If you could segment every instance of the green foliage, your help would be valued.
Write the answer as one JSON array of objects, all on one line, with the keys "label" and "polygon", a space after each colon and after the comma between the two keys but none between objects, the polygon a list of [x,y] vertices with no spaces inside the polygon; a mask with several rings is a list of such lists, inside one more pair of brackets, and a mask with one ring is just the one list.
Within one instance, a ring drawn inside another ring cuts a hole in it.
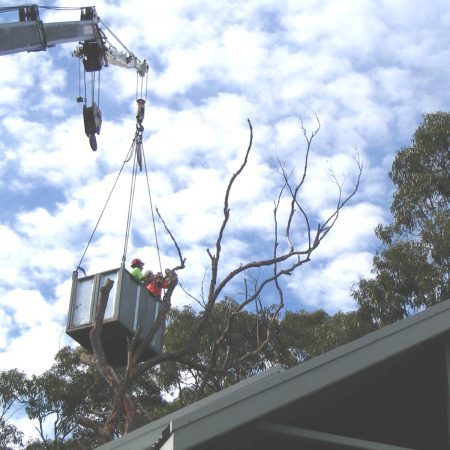
[{"label": "green foliage", "polygon": [[[23,446],[23,434],[9,422],[13,410],[20,406],[37,427],[40,438],[27,443],[26,450],[91,450],[102,443],[95,433],[78,424],[76,416],[85,416],[95,420],[104,421],[107,417],[113,397],[107,384],[97,370],[83,363],[80,358],[83,350],[79,348],[75,350],[65,347],[55,357],[55,362],[50,369],[40,375],[29,378],[24,374],[15,370],[0,373],[0,397],[2,408],[0,419],[0,449],[8,449],[10,445]],[[149,372],[138,380],[132,391],[138,405],[138,427],[154,419],[153,412],[164,403],[152,372]]]},{"label": "green foliage", "polygon": [[25,374],[15,369],[7,371],[0,372],[0,449],[6,449],[11,448],[10,445],[22,447],[23,433],[7,421],[12,417],[16,411],[22,407],[26,399],[27,389],[27,379]]},{"label": "green foliage", "polygon": [[[66,347],[56,354],[54,365],[41,375],[32,377],[30,381],[30,389],[26,409],[29,418],[33,420],[38,424],[41,440],[30,444],[28,448],[33,449],[43,445],[47,448],[63,449],[78,448],[92,448],[100,443],[94,434],[79,426],[76,419],[78,415],[86,414],[106,417],[106,413],[110,400],[108,388],[102,377],[93,369],[81,363],[79,352]],[[46,432],[50,428],[54,435],[48,436]]]},{"label": "green foliage", "polygon": [[357,312],[344,313],[338,312],[332,317],[322,310],[311,312],[302,311],[298,312],[288,311],[278,325],[274,340],[279,363],[289,367],[319,355],[334,348],[344,344],[373,331],[373,326],[368,322]]},{"label": "green foliage", "polygon": [[394,230],[398,232],[420,232],[429,226],[430,221],[442,214],[448,217],[450,189],[449,177],[450,169],[450,156],[449,152],[450,136],[450,114],[441,112],[425,115],[423,122],[415,132],[412,146],[404,148],[400,151],[394,161],[390,176],[396,188],[393,198],[391,210],[394,215]]},{"label": "green foliage", "polygon": [[[268,321],[266,311],[255,313],[244,311],[237,313],[238,303],[228,297],[217,304],[207,325],[194,350],[189,356],[184,363],[167,362],[162,364],[159,375],[161,387],[170,392],[179,392],[177,403],[178,407],[191,403],[195,398],[203,379],[205,370],[209,363],[212,349],[228,326],[228,317],[232,316],[230,330],[222,344],[218,347],[217,354],[218,368],[223,368],[212,375],[205,389],[206,394],[218,391],[244,379],[253,374],[263,370],[270,364],[270,358],[267,350],[257,353],[245,359],[241,364],[227,367],[227,362],[236,360],[242,355],[255,349],[260,341],[264,339],[267,331]],[[179,350],[189,338],[203,318],[202,312],[198,313],[191,307],[186,307],[180,310],[175,309],[171,311],[164,341],[166,350],[170,352]]]},{"label": "green foliage", "polygon": [[379,225],[376,230],[376,235],[382,242],[383,246],[373,260],[372,278],[361,279],[353,294],[359,305],[361,313],[380,326],[394,322],[416,311],[450,298],[449,276],[450,270],[450,210],[449,206],[450,192],[450,114],[446,113],[425,114],[423,122],[417,129],[411,146],[401,149],[394,160],[390,176],[395,186],[391,209],[393,220],[391,224],[385,227]]},{"label": "green foliage", "polygon": [[[261,351],[242,362],[225,370],[214,373],[209,382],[204,394],[209,395],[276,364],[290,367],[373,331],[373,326],[358,313],[338,313],[331,317],[325,312],[320,310],[313,312],[286,312],[283,318],[272,325],[272,339]],[[219,303],[211,321],[190,359],[183,364],[165,363],[161,366],[159,375],[162,386],[176,397],[174,402],[164,409],[165,414],[195,401],[212,348],[226,326],[229,315],[236,311],[237,304],[229,298]],[[265,336],[268,324],[266,311],[259,310],[255,312],[241,312],[234,318],[232,331],[218,353],[219,366],[226,358],[230,360],[237,359],[238,355],[254,349],[259,337]],[[181,310],[173,310],[165,338],[165,343],[167,351],[175,351],[185,341],[203,316],[191,308],[187,307]]]}]

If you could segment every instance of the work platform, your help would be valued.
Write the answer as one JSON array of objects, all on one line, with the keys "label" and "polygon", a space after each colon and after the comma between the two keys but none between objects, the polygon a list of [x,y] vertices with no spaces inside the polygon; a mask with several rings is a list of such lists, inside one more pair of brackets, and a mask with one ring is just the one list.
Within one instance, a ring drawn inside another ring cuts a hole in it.
[{"label": "work platform", "polygon": [[[92,351],[90,340],[90,331],[94,324],[96,311],[100,296],[100,289],[109,278],[114,283],[109,295],[103,323],[102,341],[107,360],[114,367],[126,366],[127,358],[127,337],[131,338],[135,335],[137,328],[141,326],[141,340],[147,333],[157,317],[162,302],[151,296],[144,285],[136,281],[124,267],[118,268],[80,278],[75,273],[73,278],[66,333],[88,351]],[[162,352],[162,347],[164,328],[164,323],[157,332],[149,346],[145,351],[141,359],[147,359]]]}]

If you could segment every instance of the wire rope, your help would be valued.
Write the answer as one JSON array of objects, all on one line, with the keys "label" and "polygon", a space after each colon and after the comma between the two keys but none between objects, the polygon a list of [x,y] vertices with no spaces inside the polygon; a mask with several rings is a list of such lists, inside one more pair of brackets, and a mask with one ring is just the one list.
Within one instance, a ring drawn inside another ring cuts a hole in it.
[{"label": "wire rope", "polygon": [[86,76],[86,72],[83,68],[83,72],[84,88],[84,103],[88,102],[87,101],[87,89]]},{"label": "wire rope", "polygon": [[[134,153],[134,155],[131,186],[130,187],[129,199],[128,208],[126,228],[124,242],[124,246],[122,258],[122,263],[125,263],[127,254],[129,238],[130,234],[132,213],[133,209],[136,183],[137,165],[137,155],[136,150]],[[132,145],[135,149],[135,140]]]},{"label": "wire rope", "polygon": [[145,100],[147,99],[148,87],[148,71],[145,77],[145,95],[144,92],[144,81],[142,76],[138,73],[136,73],[136,101],[140,98]]},{"label": "wire rope", "polygon": [[81,265],[92,240],[100,222],[101,218],[102,218],[108,204],[115,188],[117,184],[119,178],[127,161],[125,160],[123,163],[121,168],[114,182],[111,190],[110,191],[104,206],[99,217],[92,233],[89,239],[81,258],[77,266],[77,269],[80,269],[84,271],[81,266]]},{"label": "wire rope", "polygon": [[136,93],[135,98],[137,102],[138,98],[140,98],[143,96],[141,95],[142,96],[137,95],[139,94],[139,75],[140,74],[136,73]]},{"label": "wire rope", "polygon": [[145,153],[146,152],[142,151],[144,168],[149,199],[150,208],[151,212],[153,227],[154,234],[155,238],[155,242],[160,270],[161,274],[162,272],[162,266],[160,252],[159,243],[157,234],[156,223],[154,213],[153,203],[152,198],[147,167],[145,157]]},{"label": "wire rope", "polygon": [[141,138],[136,131],[135,137],[131,146],[115,180],[92,233],[85,248],[81,258],[77,266],[76,271],[80,270],[84,271],[81,265],[89,247],[97,230],[104,213],[114,191],[120,176],[122,174],[125,164],[130,161],[133,156],[132,178],[130,187],[127,218],[122,259],[122,263],[125,264],[127,254],[130,235],[133,210],[136,187],[137,172],[138,166],[136,146],[141,145],[143,164],[145,173],[147,189],[152,220],[153,230],[155,239],[155,243],[160,271],[162,274],[162,266],[161,255],[155,217],[149,177],[147,167],[144,150],[142,142],[136,142]]},{"label": "wire rope", "polygon": [[[142,123],[139,129],[140,148],[146,180],[146,184],[147,188],[152,221],[154,235],[155,239],[155,243],[160,271],[162,274],[162,269],[161,254],[160,250],[155,218],[153,203],[148,172],[146,163],[144,147],[142,140],[142,136],[143,130]],[[144,86],[144,82],[143,77],[139,76],[139,74],[136,74],[136,100],[141,99],[147,100],[148,88],[148,71],[145,78],[145,95],[143,95]]]},{"label": "wire rope", "polygon": [[130,51],[110,28],[105,24],[101,18],[99,18],[99,21],[109,32],[125,50],[130,54],[128,55],[134,56],[133,52]]},{"label": "wire rope", "polygon": [[91,72],[90,75],[90,85],[91,83],[90,90],[91,99],[92,103],[93,103],[95,99],[95,72]]},{"label": "wire rope", "polygon": [[101,76],[101,71],[98,71],[98,75],[97,92],[97,104],[100,108],[100,94]]},{"label": "wire rope", "polygon": [[[82,77],[81,64],[81,59],[79,59],[78,72],[78,100],[81,100],[82,96],[81,95]],[[84,99],[86,98],[86,94],[85,92]],[[83,73],[84,75],[84,71],[83,69]],[[85,84],[84,82],[84,86],[85,88]]]}]

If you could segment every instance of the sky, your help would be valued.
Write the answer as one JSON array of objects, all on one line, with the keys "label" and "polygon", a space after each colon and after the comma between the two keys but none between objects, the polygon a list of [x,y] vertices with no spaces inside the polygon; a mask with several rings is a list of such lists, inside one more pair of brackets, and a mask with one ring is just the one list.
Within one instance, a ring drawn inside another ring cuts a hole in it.
[{"label": "sky", "polygon": [[[165,2],[152,0],[100,1],[94,4],[103,23],[139,58],[149,63],[143,140],[153,206],[157,207],[186,257],[186,269],[179,273],[180,283],[188,293],[199,298],[209,259],[206,249],[213,248],[222,218],[223,200],[228,180],[240,165],[249,141],[248,119],[252,122],[254,138],[248,165],[230,196],[231,220],[224,237],[223,265],[219,272],[219,279],[241,263],[272,255],[273,203],[283,183],[274,165],[278,157],[296,174],[303,167],[305,151],[302,123],[310,134],[320,121],[320,130],[312,144],[307,178],[300,200],[315,227],[335,205],[338,193],[330,170],[349,193],[357,173],[353,158],[356,152],[365,164],[359,190],[340,216],[338,223],[312,256],[312,260],[283,282],[287,310],[351,311],[357,308],[349,292],[360,277],[370,276],[371,260],[379,244],[374,235],[375,225],[390,223],[389,207],[393,188],[388,175],[395,153],[408,144],[424,113],[448,109],[450,69],[450,10],[446,1],[391,0],[387,1],[263,0],[232,1],[176,0]],[[76,345],[65,333],[72,277],[133,140],[135,129],[136,71],[109,65],[101,71],[100,104],[103,120],[96,153],[91,150],[84,131],[79,92],[79,60],[71,55],[77,43],[69,43],[40,52],[0,56],[0,89],[0,371],[15,368],[37,374],[49,368],[57,351],[65,345]],[[127,162],[81,266],[90,274],[120,266],[123,252],[132,164]],[[127,266],[134,256],[146,261],[146,269],[159,270],[146,179],[143,173],[138,174]],[[163,268],[177,265],[177,253],[158,220],[157,231]],[[79,20],[80,11],[39,9],[43,23]],[[177,307],[196,303],[178,286],[172,299]],[[48,1],[44,6],[91,6],[91,2]],[[14,14],[0,14],[0,23],[18,20]],[[236,295],[240,287],[232,284],[223,294]],[[121,48],[104,26],[99,24],[114,45]],[[305,229],[297,234],[301,246]],[[0,1],[0,6],[12,6],[11,2]]]}]

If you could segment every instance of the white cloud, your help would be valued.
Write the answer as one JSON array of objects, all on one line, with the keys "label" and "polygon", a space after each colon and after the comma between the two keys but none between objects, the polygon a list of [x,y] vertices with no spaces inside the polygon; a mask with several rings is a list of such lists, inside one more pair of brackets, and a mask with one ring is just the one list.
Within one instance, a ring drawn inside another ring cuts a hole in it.
[{"label": "white cloud", "polygon": [[356,306],[349,293],[352,287],[358,280],[360,276],[367,276],[370,272],[372,254],[367,252],[356,252],[350,252],[340,253],[337,259],[328,260],[312,268],[309,266],[305,266],[299,270],[289,284],[289,287],[299,301],[299,306],[304,305],[308,310],[312,310],[321,308],[332,314],[338,311],[346,311],[354,310]]},{"label": "white cloud", "polygon": [[1,272],[0,279],[2,284],[13,286],[17,286],[19,283],[28,284],[28,279],[24,273],[29,246],[28,242],[24,240],[16,233],[8,227],[4,225],[0,225],[0,239],[2,243],[2,258],[0,261]]},{"label": "white cloud", "polygon": [[[332,234],[330,241],[324,239],[324,244],[317,254],[321,257],[335,257],[339,259],[340,255],[348,250],[357,251],[370,249],[373,244],[374,228],[380,223],[384,222],[384,213],[382,208],[369,203],[358,203],[349,206],[341,211],[338,220],[330,233]],[[328,216],[334,211],[328,211]]]},{"label": "white cloud", "polygon": [[2,315],[7,317],[10,326],[9,330],[2,329],[2,345],[0,349],[0,368],[17,368],[28,373],[40,373],[49,368],[57,351],[63,346],[64,336],[64,329],[61,322],[61,317],[56,314],[57,311],[39,291],[17,287],[11,291],[1,292],[1,302],[0,307]]}]

